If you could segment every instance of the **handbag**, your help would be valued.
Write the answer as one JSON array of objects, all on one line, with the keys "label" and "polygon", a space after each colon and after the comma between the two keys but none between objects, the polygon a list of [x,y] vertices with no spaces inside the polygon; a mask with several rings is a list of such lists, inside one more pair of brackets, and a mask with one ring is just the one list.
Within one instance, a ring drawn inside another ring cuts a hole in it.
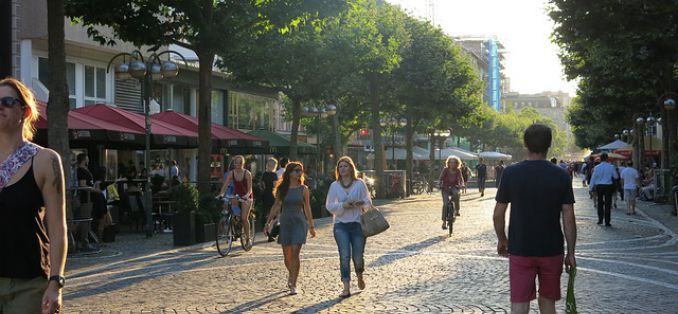
[{"label": "handbag", "polygon": [[575,297],[574,292],[574,282],[576,274],[576,266],[572,266],[569,273],[569,277],[567,290],[566,301],[566,313],[569,314],[575,314],[577,313]]},{"label": "handbag", "polygon": [[390,226],[388,222],[380,211],[376,207],[372,206],[360,216],[360,222],[362,231],[365,237],[373,236],[383,232],[389,228]]}]

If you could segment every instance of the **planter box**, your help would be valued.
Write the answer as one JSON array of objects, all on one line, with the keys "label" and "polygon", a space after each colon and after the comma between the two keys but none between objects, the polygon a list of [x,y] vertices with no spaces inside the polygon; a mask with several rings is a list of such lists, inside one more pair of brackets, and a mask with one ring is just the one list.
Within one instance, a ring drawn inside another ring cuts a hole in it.
[{"label": "planter box", "polygon": [[175,212],[173,216],[173,238],[175,246],[185,246],[195,244],[195,212],[185,213]]},{"label": "planter box", "polygon": [[205,223],[196,225],[195,236],[197,243],[201,243],[205,242],[214,241],[216,238],[216,223]]}]

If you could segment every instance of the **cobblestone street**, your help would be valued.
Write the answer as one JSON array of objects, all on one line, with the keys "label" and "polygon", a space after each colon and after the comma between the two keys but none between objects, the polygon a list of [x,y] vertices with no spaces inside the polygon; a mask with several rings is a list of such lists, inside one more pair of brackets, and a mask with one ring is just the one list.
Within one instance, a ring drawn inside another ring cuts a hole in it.
[{"label": "cobblestone street", "polygon": [[[508,260],[496,255],[496,242],[491,219],[494,203],[494,189],[489,189],[482,199],[476,190],[468,189],[470,193],[462,197],[462,215],[455,225],[455,233],[450,239],[440,227],[440,200],[438,196],[421,196],[380,206],[392,225],[390,230],[368,240],[366,251],[366,289],[360,293],[353,281],[353,297],[338,299],[341,288],[338,256],[329,218],[317,220],[318,238],[308,240],[302,251],[301,272],[296,296],[286,296],[287,275],[279,245],[267,242],[260,234],[252,251],[243,253],[239,248],[230,257],[220,258],[211,244],[173,249],[171,235],[165,234],[147,240],[138,235],[123,235],[99,256],[70,258],[68,262],[67,283],[64,294],[67,313],[150,313],[297,312],[304,313],[327,312],[427,312],[504,313],[509,311]],[[675,233],[643,212],[636,216],[625,216],[624,202],[619,202],[619,209],[613,210],[612,227],[598,226],[595,210],[584,189],[575,182],[578,235],[577,255],[578,271],[575,292],[580,313],[676,313],[678,306],[678,238]],[[562,281],[564,299],[567,277],[564,273]],[[557,303],[559,312],[564,309],[564,300]]]}]

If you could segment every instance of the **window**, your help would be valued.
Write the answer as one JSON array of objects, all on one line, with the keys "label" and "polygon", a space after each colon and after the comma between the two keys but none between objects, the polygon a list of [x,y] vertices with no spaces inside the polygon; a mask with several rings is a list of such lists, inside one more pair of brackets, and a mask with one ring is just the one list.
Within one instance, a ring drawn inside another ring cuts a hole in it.
[{"label": "window", "polygon": [[217,90],[213,90],[211,96],[211,122],[221,125],[224,125],[224,95],[223,91]]},{"label": "window", "polygon": [[86,105],[100,103],[104,103],[107,101],[106,92],[106,76],[105,69],[92,66],[85,66],[85,74],[84,78],[85,92],[85,97],[84,97]]},{"label": "window", "polygon": [[191,95],[190,90],[188,87],[180,85],[173,85],[173,91],[172,108],[175,112],[187,114],[191,113],[190,107],[191,105]]},{"label": "window", "polygon": [[[66,76],[69,93],[69,104],[71,109],[76,108],[76,97],[75,68],[75,64],[67,61],[66,66]],[[49,72],[48,59],[40,57],[38,60],[38,78],[42,84],[48,87],[49,83]]]},{"label": "window", "polygon": [[229,126],[240,129],[245,129],[254,130],[258,129],[275,130],[275,122],[277,118],[275,114],[275,99],[236,92],[229,92]]}]

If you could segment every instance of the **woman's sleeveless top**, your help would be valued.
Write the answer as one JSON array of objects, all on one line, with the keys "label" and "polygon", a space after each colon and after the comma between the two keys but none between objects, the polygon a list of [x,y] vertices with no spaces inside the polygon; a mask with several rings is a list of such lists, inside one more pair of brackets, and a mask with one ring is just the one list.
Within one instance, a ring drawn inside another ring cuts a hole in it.
[{"label": "woman's sleeveless top", "polygon": [[[247,172],[243,172],[242,180],[238,181],[237,181],[235,173],[235,171],[233,171],[233,178],[235,194],[236,194],[242,197],[248,193],[249,189],[247,184],[246,173]],[[251,195],[250,198],[252,197]]]},{"label": "woman's sleeveless top", "polygon": [[49,240],[45,224],[45,211],[42,193],[35,180],[33,163],[24,176],[15,183],[4,188],[0,193],[0,277],[29,279],[39,277],[47,278],[50,268],[48,255],[49,251]]}]

